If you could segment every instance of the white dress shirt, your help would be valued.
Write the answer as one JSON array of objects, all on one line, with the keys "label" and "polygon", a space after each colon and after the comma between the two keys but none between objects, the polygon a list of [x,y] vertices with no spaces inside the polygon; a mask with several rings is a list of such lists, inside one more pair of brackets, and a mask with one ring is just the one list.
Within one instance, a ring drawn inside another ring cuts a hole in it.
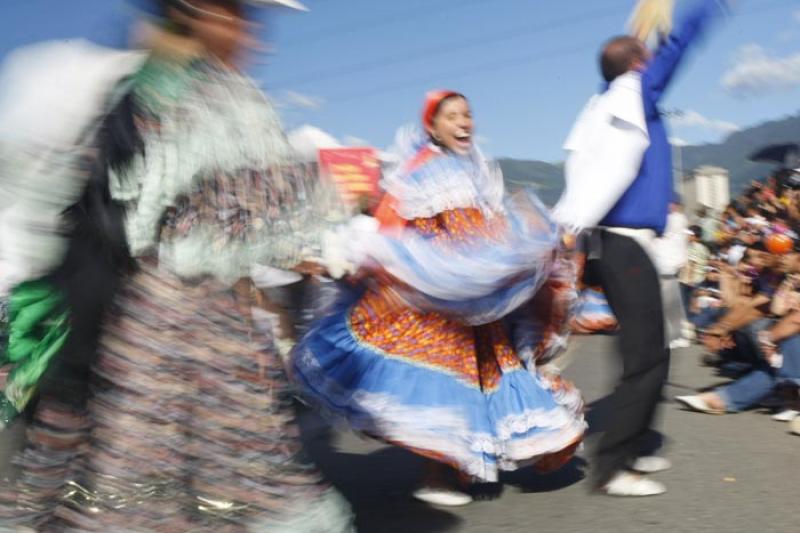
[{"label": "white dress shirt", "polygon": [[568,153],[565,168],[566,189],[553,212],[555,220],[573,232],[596,226],[604,218],[634,181],[640,169],[644,154],[650,143],[644,111],[640,73],[630,72],[613,81],[606,92],[592,97],[580,115],[564,145]]}]

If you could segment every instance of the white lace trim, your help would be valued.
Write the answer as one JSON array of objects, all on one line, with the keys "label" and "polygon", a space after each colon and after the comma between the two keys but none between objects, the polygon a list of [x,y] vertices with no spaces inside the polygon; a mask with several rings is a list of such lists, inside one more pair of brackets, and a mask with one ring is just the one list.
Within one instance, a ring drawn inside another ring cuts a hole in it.
[{"label": "white lace trim", "polygon": [[[455,459],[463,471],[473,476],[489,481],[497,481],[499,470],[514,470],[522,464],[534,462],[540,456],[559,451],[579,439],[587,427],[580,410],[571,412],[561,405],[553,409],[540,408],[509,416],[497,423],[494,436],[484,432],[476,433],[471,431],[466,417],[460,409],[448,407],[410,407],[399,405],[390,394],[345,390],[326,376],[316,357],[302,345],[296,355],[295,369],[299,366],[304,369],[303,378],[309,381],[313,390],[312,395],[322,394],[328,403],[334,405],[336,410],[346,412],[352,410],[367,412],[368,416],[350,416],[328,410],[327,415],[340,419],[344,416],[350,426],[357,430],[379,435],[389,440],[424,450],[434,450]],[[523,438],[514,435],[523,435],[535,428],[542,428],[543,432]],[[549,389],[548,382],[540,380],[539,384]],[[494,462],[487,459],[486,455],[493,456]]]},{"label": "white lace trim", "polygon": [[420,128],[407,126],[398,131],[392,151],[400,163],[388,172],[382,183],[384,189],[398,201],[397,212],[403,219],[427,218],[449,210],[474,207],[482,209],[486,214],[501,213],[504,188],[502,173],[498,165],[489,162],[476,146],[465,156],[443,154],[409,173],[407,166],[425,146],[441,153],[439,148],[428,143],[427,138]]}]

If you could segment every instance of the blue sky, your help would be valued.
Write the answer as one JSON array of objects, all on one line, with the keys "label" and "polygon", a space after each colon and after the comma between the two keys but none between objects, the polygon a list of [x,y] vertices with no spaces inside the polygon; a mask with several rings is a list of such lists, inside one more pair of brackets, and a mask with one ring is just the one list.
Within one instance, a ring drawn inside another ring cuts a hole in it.
[{"label": "blue sky", "polygon": [[[425,90],[446,86],[464,92],[472,101],[478,132],[487,151],[493,155],[553,161],[562,159],[561,144],[581,106],[600,84],[595,65],[598,46],[608,37],[622,31],[634,0],[352,0],[306,0],[310,13],[269,10],[264,37],[273,43],[274,53],[248,68],[279,104],[287,129],[309,123],[356,144],[364,141],[380,147],[390,144],[397,127],[416,119]],[[664,104],[664,108],[684,110],[683,118],[672,122],[672,135],[691,143],[717,141],[734,129],[797,113],[800,108],[800,0],[738,0],[735,15],[718,26],[706,43],[693,55]],[[2,0],[0,30],[0,57],[19,45],[46,39],[85,36],[107,44],[123,44],[130,16],[122,0]],[[679,9],[694,0],[677,0]]]}]

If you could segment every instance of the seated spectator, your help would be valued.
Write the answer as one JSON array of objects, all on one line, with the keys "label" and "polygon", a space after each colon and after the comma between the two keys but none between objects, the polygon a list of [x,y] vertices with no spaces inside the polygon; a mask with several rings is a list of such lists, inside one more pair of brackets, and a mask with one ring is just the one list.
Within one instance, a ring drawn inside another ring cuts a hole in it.
[{"label": "seated spectator", "polygon": [[[730,385],[704,395],[679,397],[679,400],[694,409],[709,412],[737,411],[753,405],[771,393],[777,381],[781,379],[800,379],[800,255],[795,253],[782,256],[767,253],[761,245],[749,250],[748,258],[740,272],[752,276],[752,290],[740,288],[739,293],[721,319],[706,332],[705,343],[708,348],[719,351],[735,349],[740,358],[753,363],[754,369],[744,377]],[[776,351],[775,343],[780,343],[780,349]],[[766,326],[777,319],[775,326]],[[747,269],[756,269],[756,273]]]},{"label": "seated spectator", "polygon": [[703,331],[718,320],[725,311],[725,307],[720,286],[720,282],[719,259],[712,257],[706,272],[705,278],[696,288],[690,302],[688,318],[691,324],[699,331]]},{"label": "seated spectator", "polygon": [[[783,380],[800,380],[800,310],[795,310],[760,336],[761,350],[763,357],[750,372],[730,384],[702,394],[676,397],[676,400],[693,410],[713,414],[723,414],[729,412],[737,412],[754,406],[772,393],[777,385]],[[794,300],[797,301],[796,287],[794,287],[795,296]]]},{"label": "seated spectator", "polygon": [[746,258],[735,267],[717,262],[722,268],[720,279],[720,290],[724,312],[717,314],[718,320],[704,331],[702,337],[703,344],[710,352],[719,356],[717,362],[722,363],[734,361],[755,364],[759,359],[756,336],[778,315],[773,308],[773,298],[783,282],[788,268],[794,270],[796,261],[793,254],[790,260],[785,260],[780,256],[767,252],[763,243],[759,242],[748,250]]}]

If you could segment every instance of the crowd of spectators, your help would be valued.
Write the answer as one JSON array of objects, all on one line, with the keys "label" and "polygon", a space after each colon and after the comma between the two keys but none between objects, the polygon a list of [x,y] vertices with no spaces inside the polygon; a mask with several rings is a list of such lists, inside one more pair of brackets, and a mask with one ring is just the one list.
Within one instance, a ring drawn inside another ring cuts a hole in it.
[{"label": "crowd of spectators", "polygon": [[687,322],[682,333],[685,340],[695,340],[705,347],[704,363],[736,376],[731,383],[700,395],[680,396],[676,399],[693,410],[717,414],[730,413],[761,406],[770,406],[776,410],[775,419],[792,422],[792,430],[800,434],[800,407],[797,390],[800,379],[800,206],[800,188],[795,187],[796,172],[784,171],[762,182],[756,181],[720,214],[701,208],[689,230],[688,259],[679,276]]}]

